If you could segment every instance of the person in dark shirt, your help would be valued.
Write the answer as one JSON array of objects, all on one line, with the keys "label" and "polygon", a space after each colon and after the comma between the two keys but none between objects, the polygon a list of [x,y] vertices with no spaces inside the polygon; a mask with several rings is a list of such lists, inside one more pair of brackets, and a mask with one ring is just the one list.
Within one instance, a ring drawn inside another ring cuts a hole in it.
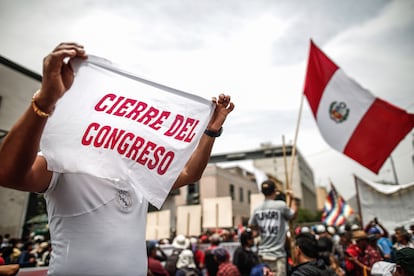
[{"label": "person in dark shirt", "polygon": [[233,262],[237,267],[239,271],[242,276],[249,276],[252,268],[256,265],[260,263],[257,255],[251,250],[254,244],[254,239],[252,231],[249,228],[240,234],[240,246],[236,248],[233,254]]},{"label": "person in dark shirt", "polygon": [[300,233],[296,238],[296,242],[294,250],[294,254],[297,265],[293,269],[291,276],[332,276],[336,275],[334,271],[328,267],[326,265],[323,260],[319,259],[318,258],[319,253],[317,241],[314,235],[310,233]]}]

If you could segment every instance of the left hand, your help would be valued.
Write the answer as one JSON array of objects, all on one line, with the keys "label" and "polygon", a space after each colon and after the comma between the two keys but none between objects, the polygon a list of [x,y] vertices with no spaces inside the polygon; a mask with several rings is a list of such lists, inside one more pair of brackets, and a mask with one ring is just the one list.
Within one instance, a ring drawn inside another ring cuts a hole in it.
[{"label": "left hand", "polygon": [[233,111],[234,107],[235,107],[233,102],[231,102],[231,97],[228,95],[221,94],[217,97],[219,98],[214,97],[212,98],[212,102],[216,104],[216,106],[213,114],[208,124],[207,129],[211,130],[212,131],[218,131],[223,124],[228,114]]}]

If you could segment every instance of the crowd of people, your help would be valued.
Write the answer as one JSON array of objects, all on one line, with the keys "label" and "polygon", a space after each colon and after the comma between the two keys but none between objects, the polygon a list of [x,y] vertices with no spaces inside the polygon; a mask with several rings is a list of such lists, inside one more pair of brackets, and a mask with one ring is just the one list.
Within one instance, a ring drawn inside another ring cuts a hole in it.
[{"label": "crowd of people", "polygon": [[[210,229],[197,236],[187,237],[183,235],[177,235],[173,238],[146,242],[148,265],[148,275],[153,276],[161,275],[168,276],[232,276],[293,275],[291,276],[312,275],[364,276],[373,275],[414,275],[414,224],[407,229],[403,226],[395,227],[392,234],[375,218],[364,226],[356,224],[347,224],[336,227],[319,224],[297,226],[292,231],[288,231],[287,225],[284,226],[285,231],[279,230],[278,235],[284,235],[284,239],[276,238],[283,241],[283,245],[277,249],[281,254],[282,258],[264,258],[268,242],[263,240],[260,227],[255,227],[254,219],[250,219],[248,226],[231,229]],[[31,267],[48,266],[52,248],[50,241],[41,235],[31,235],[25,240],[11,238],[9,234],[0,235],[0,275],[15,275],[20,268]],[[273,195],[283,208],[287,207],[285,194],[276,190]],[[265,186],[262,190],[269,194],[269,185]],[[272,261],[280,260],[277,265],[273,265]],[[287,218],[293,218],[292,212]],[[272,219],[278,216],[267,216]],[[271,184],[270,190],[274,191]],[[8,272],[2,272],[1,268]]]},{"label": "crowd of people", "polygon": [[[5,235],[1,240],[0,275],[15,275],[20,267],[48,266],[48,275],[145,275],[147,268],[150,275],[206,275],[210,276],[255,275],[297,276],[302,275],[373,275],[377,264],[392,266],[393,275],[413,275],[413,241],[404,227],[395,228],[395,240],[391,240],[391,247],[387,241],[387,232],[375,221],[365,228],[347,229],[333,233],[326,228],[322,231],[302,227],[289,237],[288,224],[296,217],[296,208],[292,193],[284,194],[276,189],[275,183],[269,180],[262,183],[262,189],[265,199],[251,214],[247,228],[232,237],[237,237],[238,247],[232,252],[226,249],[219,233],[208,235],[209,245],[202,251],[200,241],[206,241],[206,237],[188,237],[177,235],[171,243],[173,251],[164,255],[159,241],[145,243],[146,217],[149,203],[164,202],[168,192],[146,195],[141,192],[146,182],[131,183],[122,181],[123,177],[100,177],[82,172],[73,173],[60,167],[59,162],[39,152],[41,138],[48,119],[53,113],[58,102],[69,90],[74,82],[77,61],[89,59],[83,46],[77,43],[70,42],[60,44],[43,59],[43,72],[41,88],[34,94],[26,110],[12,127],[0,146],[0,155],[8,157],[0,159],[0,186],[21,191],[43,193],[45,198],[49,217],[49,229],[52,241],[35,239],[15,240]],[[189,159],[177,174],[171,189],[176,189],[199,180],[209,160],[215,139],[222,134],[224,121],[234,108],[230,95],[221,94],[212,98],[213,109],[210,119]],[[133,114],[141,112],[135,105],[136,99],[121,105],[116,112]],[[141,150],[142,142],[137,137],[132,152]],[[148,146],[139,155],[139,163],[148,155]],[[388,245],[392,250],[382,250]],[[153,119],[148,112],[148,120]]]},{"label": "crowd of people", "polygon": [[[223,275],[236,276],[240,275],[311,276],[333,275],[342,276],[395,275],[414,275],[414,239],[412,233],[414,225],[407,230],[403,225],[394,229],[394,234],[390,236],[388,230],[375,218],[364,226],[356,224],[347,224],[337,227],[318,224],[307,226],[297,226],[293,231],[289,231],[289,221],[295,218],[297,209],[293,200],[293,195],[277,190],[274,182],[266,179],[261,186],[261,190],[265,197],[264,201],[255,208],[250,217],[248,226],[237,230],[208,232],[196,237],[176,236],[172,242],[173,252],[168,256],[163,252],[162,248],[153,241],[147,245],[148,249],[148,263],[149,275],[205,275],[210,276]],[[237,246],[230,251],[223,241],[230,241],[237,242]],[[208,240],[208,246],[201,246]],[[162,244],[169,243],[164,238]],[[185,254],[185,258],[180,255]]]},{"label": "crowd of people", "polygon": [[[414,275],[414,238],[411,230],[401,226],[394,229],[395,233],[392,235],[375,219],[363,227],[356,224],[336,227],[317,224],[310,226],[297,226],[293,232],[294,236],[292,239],[288,230],[286,234],[286,242],[284,248],[287,253],[282,274],[273,268],[271,264],[259,256],[261,243],[260,236],[255,236],[254,231],[249,228],[213,231],[208,231],[197,237],[187,237],[178,234],[170,243],[168,239],[147,242],[148,256],[148,274],[153,276],[162,275],[168,276],[175,275],[205,275],[209,276],[222,275],[239,275],[243,276],[276,275],[309,276],[316,275],[360,276],[371,275]],[[171,249],[169,254],[165,253],[167,247]],[[237,244],[230,249],[228,244]]]},{"label": "crowd of people", "polygon": [[52,249],[50,241],[42,235],[36,235],[32,234],[27,238],[23,239],[11,237],[7,232],[6,234],[0,236],[0,275],[14,275],[18,272],[20,268],[47,266],[48,267]]}]

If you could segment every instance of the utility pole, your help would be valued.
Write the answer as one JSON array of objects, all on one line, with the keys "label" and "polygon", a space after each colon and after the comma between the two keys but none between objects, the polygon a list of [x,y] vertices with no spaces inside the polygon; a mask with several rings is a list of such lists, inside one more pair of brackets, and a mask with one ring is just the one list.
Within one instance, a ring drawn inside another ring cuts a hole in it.
[{"label": "utility pole", "polygon": [[390,156],[390,160],[393,173],[394,177],[394,180],[396,185],[399,185],[399,183],[395,167],[394,161],[391,155]]}]

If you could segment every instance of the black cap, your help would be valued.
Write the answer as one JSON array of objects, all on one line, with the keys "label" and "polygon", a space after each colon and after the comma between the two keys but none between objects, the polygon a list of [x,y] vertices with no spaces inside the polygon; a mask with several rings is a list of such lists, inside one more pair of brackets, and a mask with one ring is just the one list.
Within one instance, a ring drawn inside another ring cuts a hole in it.
[{"label": "black cap", "polygon": [[265,180],[261,185],[261,190],[263,194],[267,196],[267,195],[271,195],[276,191],[276,187],[275,183],[271,180]]}]

